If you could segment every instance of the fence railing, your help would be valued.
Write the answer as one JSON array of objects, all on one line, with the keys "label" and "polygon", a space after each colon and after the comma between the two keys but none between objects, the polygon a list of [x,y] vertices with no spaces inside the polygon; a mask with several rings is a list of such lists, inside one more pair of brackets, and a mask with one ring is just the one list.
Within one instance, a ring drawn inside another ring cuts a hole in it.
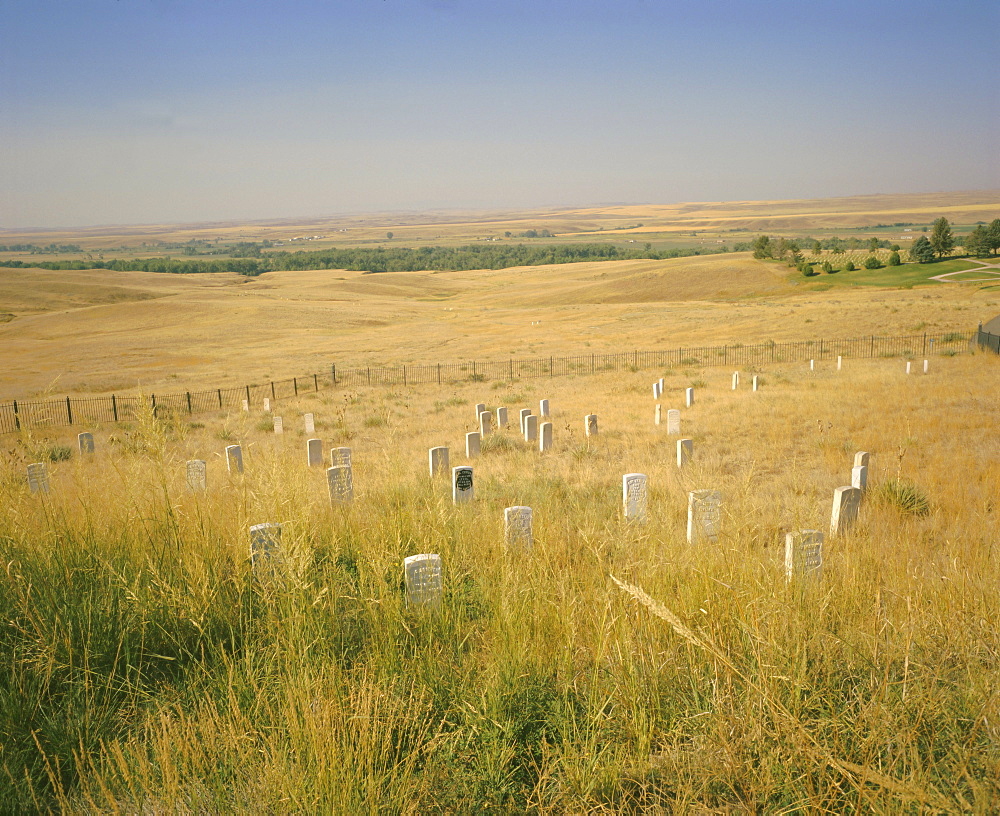
[{"label": "fence railing", "polygon": [[980,325],[979,329],[976,333],[976,341],[979,348],[991,350],[995,353],[1000,354],[1000,336],[983,331]]},{"label": "fence railing", "polygon": [[0,402],[0,434],[40,426],[91,425],[134,420],[151,409],[156,415],[200,413],[241,407],[244,399],[252,406],[261,404],[264,398],[277,401],[338,386],[397,386],[519,379],[684,366],[728,366],[743,367],[837,357],[867,358],[952,353],[966,350],[973,340],[1000,353],[1000,337],[980,331],[886,337],[873,336],[851,339],[687,347],[649,351],[638,350],[613,353],[498,361],[471,361],[463,363],[340,368],[332,364],[329,371],[261,384],[168,395],[92,397]]}]

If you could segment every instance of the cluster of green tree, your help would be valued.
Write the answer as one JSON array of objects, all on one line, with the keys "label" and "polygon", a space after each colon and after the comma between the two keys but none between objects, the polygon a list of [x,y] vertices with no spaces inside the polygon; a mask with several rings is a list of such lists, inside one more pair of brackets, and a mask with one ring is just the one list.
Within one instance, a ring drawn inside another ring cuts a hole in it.
[{"label": "cluster of green tree", "polygon": [[109,269],[119,271],[142,271],[164,273],[202,273],[231,272],[252,277],[270,271],[337,269],[374,273],[410,271],[460,271],[592,261],[642,259],[656,260],[726,252],[726,247],[653,251],[649,243],[640,248],[623,248],[610,244],[527,246],[520,244],[490,244],[478,246],[402,248],[361,248],[290,252],[278,251],[253,257],[200,261],[165,258],[28,262],[18,260],[0,261],[0,267],[37,267],[55,270]]},{"label": "cluster of green tree", "polygon": [[[881,249],[891,249],[898,250],[899,246],[887,240],[875,238],[861,239],[857,237],[842,238],[835,236],[820,239],[809,237],[779,238],[771,238],[767,236],[760,236],[751,243],[738,242],[735,246],[735,251],[753,251],[758,258],[772,258],[781,259],[789,252],[801,252],[805,247],[809,247],[814,255],[818,255],[824,250],[837,254],[866,248],[871,252]],[[766,253],[759,256],[758,252]],[[773,254],[766,254],[769,250]],[[767,240],[761,243],[762,238]]]},{"label": "cluster of green tree", "polygon": [[996,255],[1000,249],[1000,218],[994,220],[988,225],[979,224],[964,238],[963,245],[966,252],[977,257],[986,257],[990,255]]},{"label": "cluster of green tree", "polygon": [[35,254],[78,253],[83,251],[79,245],[71,244],[58,244],[52,243],[46,246],[41,246],[28,243],[24,244],[20,244],[0,245],[0,252],[28,252]]},{"label": "cluster of green tree", "polygon": [[516,236],[510,231],[505,231],[504,236],[506,238],[516,237],[529,238],[538,238],[536,237],[549,238],[554,237],[550,230],[546,229],[537,230],[531,229],[516,234]]}]

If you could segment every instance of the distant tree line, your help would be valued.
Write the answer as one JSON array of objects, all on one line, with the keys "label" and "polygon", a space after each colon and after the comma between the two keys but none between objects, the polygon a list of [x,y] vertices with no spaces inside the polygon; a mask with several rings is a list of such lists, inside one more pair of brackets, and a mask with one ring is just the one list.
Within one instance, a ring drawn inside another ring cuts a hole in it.
[{"label": "distant tree line", "polygon": [[0,245],[0,252],[28,252],[36,254],[78,253],[83,251],[79,245],[71,244],[58,244],[52,243],[46,246],[42,246],[29,243],[20,244]]},{"label": "distant tree line", "polygon": [[272,271],[339,269],[372,273],[415,271],[461,271],[593,261],[644,259],[656,260],[728,252],[728,247],[655,250],[647,243],[641,248],[623,248],[608,243],[535,246],[496,244],[454,247],[324,249],[315,251],[275,251],[267,253],[253,252],[248,244],[240,247],[245,257],[201,261],[164,258],[30,262],[17,260],[0,261],[0,267],[37,267],[53,270],[108,269],[118,271],[141,271],[163,273],[205,273],[230,272],[251,277]]}]

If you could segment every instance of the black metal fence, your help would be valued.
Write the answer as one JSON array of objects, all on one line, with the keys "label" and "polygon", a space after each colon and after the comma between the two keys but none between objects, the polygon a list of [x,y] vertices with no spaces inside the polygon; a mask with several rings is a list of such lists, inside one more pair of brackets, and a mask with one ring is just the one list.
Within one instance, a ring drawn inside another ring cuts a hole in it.
[{"label": "black metal fence", "polygon": [[976,333],[976,341],[979,348],[991,350],[995,353],[1000,354],[1000,336],[983,331],[981,325],[979,329]]},{"label": "black metal fence", "polygon": [[168,395],[92,397],[0,403],[0,434],[38,426],[85,425],[133,420],[150,411],[159,416],[197,413],[241,408],[244,399],[252,406],[261,404],[264,398],[278,400],[340,386],[396,386],[521,379],[656,368],[726,366],[744,367],[838,357],[866,358],[958,353],[967,350],[973,340],[1000,353],[1000,337],[978,331],[887,337],[872,336],[852,339],[687,347],[669,350],[624,352],[500,361],[470,361],[466,363],[367,367],[346,369],[332,365],[329,371],[264,384]]}]

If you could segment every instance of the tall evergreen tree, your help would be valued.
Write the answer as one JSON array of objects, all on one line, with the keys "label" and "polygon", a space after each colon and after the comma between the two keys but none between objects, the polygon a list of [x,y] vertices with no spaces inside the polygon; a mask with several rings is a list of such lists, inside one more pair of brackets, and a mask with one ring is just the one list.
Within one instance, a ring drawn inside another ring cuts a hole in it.
[{"label": "tall evergreen tree", "polygon": [[921,235],[914,243],[909,252],[911,260],[921,263],[927,263],[934,260],[934,250],[930,242],[926,236]]},{"label": "tall evergreen tree", "polygon": [[929,240],[933,250],[939,258],[943,257],[951,253],[954,248],[955,243],[950,224],[945,217],[941,217],[933,223],[932,232]]}]

